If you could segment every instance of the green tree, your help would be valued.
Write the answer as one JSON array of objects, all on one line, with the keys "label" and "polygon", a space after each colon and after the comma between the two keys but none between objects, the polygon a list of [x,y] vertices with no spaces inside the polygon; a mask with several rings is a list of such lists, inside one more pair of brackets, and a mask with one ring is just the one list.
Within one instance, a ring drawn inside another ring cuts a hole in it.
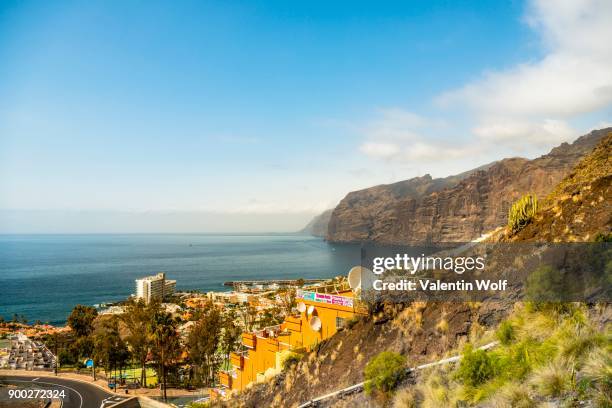
[{"label": "green tree", "polygon": [[93,336],[94,351],[93,355],[96,365],[102,366],[108,375],[114,371],[118,370],[120,376],[128,361],[129,361],[130,355],[127,345],[120,336],[119,329],[118,319],[112,318],[103,321],[101,325]]},{"label": "green tree", "polygon": [[231,352],[235,351],[240,342],[241,338],[242,330],[236,323],[237,316],[235,310],[231,310],[225,314],[223,321],[223,325],[222,346],[226,359],[229,360],[229,356]]},{"label": "green tree", "polygon": [[243,322],[243,325],[246,331],[248,332],[253,330],[257,317],[258,313],[256,308],[250,304],[247,304],[240,312],[240,316]]},{"label": "green tree", "polygon": [[292,310],[296,305],[296,292],[295,288],[287,288],[279,291],[278,294],[278,298],[280,302],[281,308],[285,316],[291,315]]},{"label": "green tree", "polygon": [[[91,336],[94,330],[94,322],[98,315],[96,309],[92,307],[83,305],[76,305],[67,319],[68,325],[72,329],[71,340],[65,339],[57,344],[59,350],[63,351],[64,359],[64,364],[77,364],[81,362],[82,358],[92,356],[94,345],[94,341]],[[65,353],[70,353],[71,357],[67,358]]]},{"label": "green tree", "polygon": [[193,327],[188,336],[188,342],[189,356],[196,369],[196,377],[200,379],[205,385],[211,385],[214,379],[214,375],[218,367],[218,362],[216,355],[221,339],[221,330],[224,322],[219,310],[210,303],[200,318]]},{"label": "green tree", "polygon": [[91,357],[93,353],[94,347],[94,341],[91,335],[87,336],[79,337],[67,344],[68,348],[73,355],[77,361],[81,361],[85,358]]},{"label": "green tree", "polygon": [[68,350],[62,350],[58,353],[58,357],[60,365],[60,366],[73,365],[77,363],[77,361],[73,353]]},{"label": "green tree", "polygon": [[152,344],[152,351],[157,363],[157,372],[162,381],[163,393],[164,400],[167,400],[167,379],[169,370],[179,357],[180,349],[180,342],[179,334],[177,330],[178,322],[174,319],[170,313],[159,310],[154,314],[149,331]]},{"label": "green tree", "polygon": [[259,328],[273,326],[280,324],[283,320],[284,316],[282,310],[278,307],[275,307],[264,310],[261,318],[259,322]]},{"label": "green tree", "polygon": [[93,323],[96,318],[98,314],[95,308],[90,306],[80,305],[76,305],[73,309],[68,319],[68,324],[75,333],[76,337],[82,337],[90,335],[93,331],[94,328]]},{"label": "green tree", "polygon": [[125,311],[122,315],[121,318],[126,328],[127,336],[126,340],[130,348],[132,356],[137,360],[141,368],[141,384],[146,387],[147,378],[146,375],[146,366],[147,358],[151,349],[151,333],[150,331],[153,326],[153,318],[159,310],[159,303],[153,302],[148,305],[141,299],[137,301],[131,300],[126,307]]}]

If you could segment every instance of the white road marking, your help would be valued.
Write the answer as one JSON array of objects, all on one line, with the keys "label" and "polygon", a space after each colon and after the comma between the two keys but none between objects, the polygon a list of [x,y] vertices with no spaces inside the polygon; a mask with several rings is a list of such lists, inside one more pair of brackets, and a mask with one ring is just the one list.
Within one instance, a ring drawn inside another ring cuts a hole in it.
[{"label": "white road marking", "polygon": [[101,404],[99,408],[105,408],[108,406],[113,406],[118,403],[126,399],[125,397],[116,396],[112,396],[104,399]]},{"label": "white road marking", "polygon": [[116,396],[112,396],[105,398],[102,402],[99,408],[105,408],[107,405],[112,406],[126,399],[128,397]]},{"label": "white road marking", "polygon": [[39,383],[51,385],[56,385],[65,388],[67,388],[73,391],[78,395],[80,399],[80,403],[79,408],[82,408],[83,404],[83,397],[78,391],[71,387],[65,385],[50,383],[46,382],[38,381]]}]

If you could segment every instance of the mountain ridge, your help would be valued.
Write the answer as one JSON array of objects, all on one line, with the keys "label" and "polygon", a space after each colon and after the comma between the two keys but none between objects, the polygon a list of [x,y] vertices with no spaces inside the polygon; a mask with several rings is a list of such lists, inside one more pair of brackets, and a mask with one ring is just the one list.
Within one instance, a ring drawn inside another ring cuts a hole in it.
[{"label": "mountain ridge", "polygon": [[573,167],[581,158],[592,150],[595,146],[612,128],[593,131],[576,139],[573,143],[563,143],[546,154],[532,160],[516,157],[503,159],[457,175],[435,179],[428,175],[417,177],[391,184],[376,186],[348,193],[332,211],[325,237],[329,242],[374,242],[388,244],[405,244],[423,242],[454,242],[471,240],[505,223],[508,209],[512,202],[525,193],[531,192],[540,197],[546,196],[551,190]]}]

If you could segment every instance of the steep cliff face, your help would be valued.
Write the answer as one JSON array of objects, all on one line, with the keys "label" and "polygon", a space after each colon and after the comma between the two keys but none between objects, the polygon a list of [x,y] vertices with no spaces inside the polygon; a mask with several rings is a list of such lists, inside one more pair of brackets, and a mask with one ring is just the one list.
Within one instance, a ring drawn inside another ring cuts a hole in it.
[{"label": "steep cliff face", "polygon": [[518,158],[506,159],[461,175],[440,179],[432,179],[429,175],[389,185],[383,185],[349,193],[333,211],[328,227],[327,240],[334,242],[346,242],[371,241],[389,244],[402,244],[424,242],[451,242],[471,240],[505,223],[509,206],[524,193],[531,192],[543,198],[568,173],[585,154],[589,153],[611,128],[592,132],[581,137],[571,144],[565,143],[555,148],[549,153],[533,160]]},{"label": "steep cliff face", "polygon": [[325,237],[327,234],[329,221],[332,215],[333,209],[329,209],[318,215],[313,218],[299,233],[320,237]]}]

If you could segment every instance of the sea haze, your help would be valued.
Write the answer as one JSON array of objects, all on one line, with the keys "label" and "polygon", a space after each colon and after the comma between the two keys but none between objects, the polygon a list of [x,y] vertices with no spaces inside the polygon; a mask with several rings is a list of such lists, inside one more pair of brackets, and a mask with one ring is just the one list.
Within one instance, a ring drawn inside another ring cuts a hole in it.
[{"label": "sea haze", "polygon": [[73,305],[80,304],[92,305],[121,300],[134,293],[134,279],[164,271],[169,279],[177,279],[177,290],[223,291],[231,289],[223,286],[223,282],[233,280],[302,278],[325,278],[346,274],[351,266],[358,265],[360,261],[359,246],[329,244],[319,238],[302,235],[217,235],[183,234],[131,234],[127,235],[0,235],[0,314],[9,320],[14,314],[25,315],[30,322],[37,320],[54,324],[64,324]]}]

